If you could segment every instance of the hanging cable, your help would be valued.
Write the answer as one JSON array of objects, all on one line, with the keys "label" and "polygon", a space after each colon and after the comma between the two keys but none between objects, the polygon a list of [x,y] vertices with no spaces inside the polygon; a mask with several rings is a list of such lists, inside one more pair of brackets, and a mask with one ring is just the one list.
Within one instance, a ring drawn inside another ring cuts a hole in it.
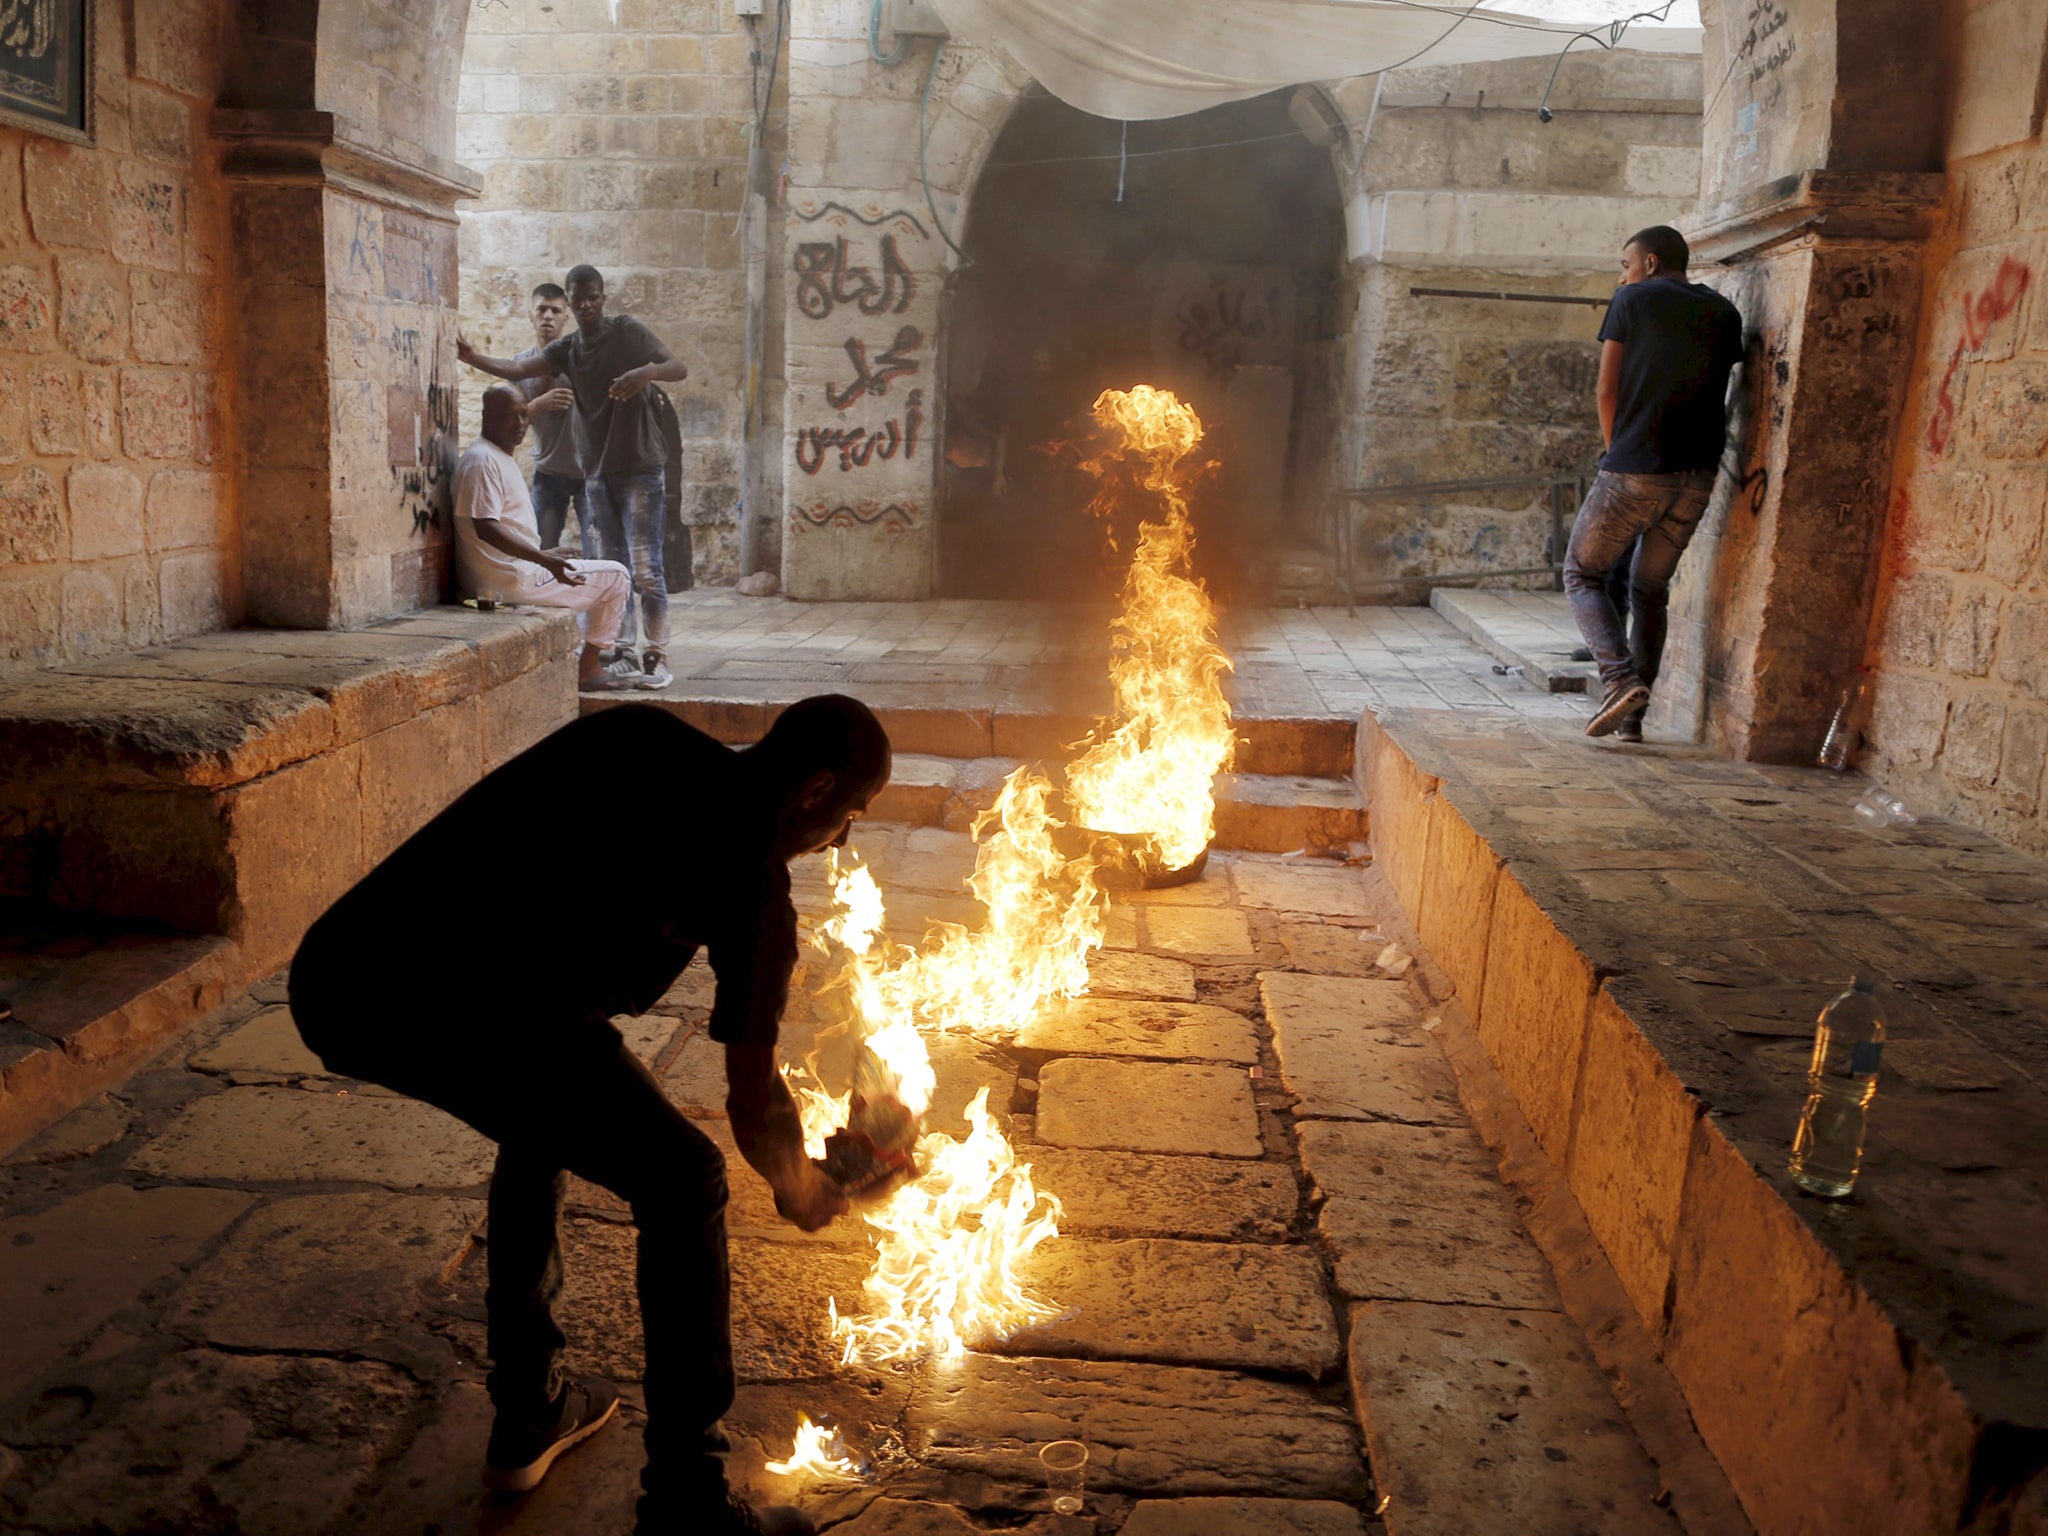
[{"label": "hanging cable", "polygon": [[973,260],[947,230],[937,208],[928,171],[927,154],[930,97],[946,39],[942,38],[936,42],[920,98],[919,115],[919,172],[927,207],[935,227],[946,244],[959,258],[963,268],[973,266]]},{"label": "hanging cable", "polygon": [[910,50],[909,37],[898,35],[892,54],[884,55],[880,48],[880,32],[882,17],[883,0],[870,0],[870,13],[868,25],[868,46],[871,60],[888,68],[895,68],[907,60]]},{"label": "hanging cable", "polygon": [[1128,139],[1129,121],[1124,119],[1121,126],[1121,133],[1116,201],[1120,206],[1125,200],[1126,179],[1128,160]]}]

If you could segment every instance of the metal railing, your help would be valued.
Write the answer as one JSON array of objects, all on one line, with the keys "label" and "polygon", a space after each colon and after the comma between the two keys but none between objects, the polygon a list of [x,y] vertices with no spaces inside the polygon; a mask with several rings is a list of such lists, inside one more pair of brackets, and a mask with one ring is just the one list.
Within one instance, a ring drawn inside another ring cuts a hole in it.
[{"label": "metal railing", "polygon": [[[1358,588],[1388,588],[1419,584],[1446,585],[1511,576],[1550,575],[1556,590],[1562,590],[1562,560],[1567,529],[1592,480],[1590,472],[1388,484],[1340,489],[1334,554],[1337,580],[1341,585],[1348,610],[1355,611]],[[1352,509],[1356,504],[1383,501],[1436,500],[1469,493],[1522,489],[1548,491],[1550,564],[1535,567],[1500,568],[1371,579],[1361,583],[1356,576]]]}]

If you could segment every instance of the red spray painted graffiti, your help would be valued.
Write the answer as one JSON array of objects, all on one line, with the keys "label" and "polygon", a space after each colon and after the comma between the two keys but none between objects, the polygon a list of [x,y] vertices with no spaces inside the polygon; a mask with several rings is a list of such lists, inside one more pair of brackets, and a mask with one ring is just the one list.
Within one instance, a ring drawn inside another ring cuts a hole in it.
[{"label": "red spray painted graffiti", "polygon": [[1983,347],[1992,326],[2012,313],[2031,284],[2031,270],[2026,264],[2006,256],[1987,287],[1965,297],[1962,307],[1962,330],[1937,389],[1926,437],[1927,448],[1937,454],[1943,453],[1953,436],[1956,412],[1953,384],[1966,353]]}]

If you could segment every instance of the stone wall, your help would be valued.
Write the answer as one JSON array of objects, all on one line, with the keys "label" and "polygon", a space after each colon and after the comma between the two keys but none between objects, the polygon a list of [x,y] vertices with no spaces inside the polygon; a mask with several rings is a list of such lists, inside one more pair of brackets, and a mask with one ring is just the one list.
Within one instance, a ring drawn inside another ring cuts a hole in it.
[{"label": "stone wall", "polygon": [[1915,805],[1973,822],[2036,852],[2048,852],[2048,813],[2041,783],[2048,754],[2048,554],[2042,545],[2048,492],[2048,212],[2048,156],[2039,116],[2047,32],[2037,7],[1993,3],[1969,7],[1961,37],[1963,77],[1971,82],[1950,121],[1949,197],[1930,253],[1912,389],[1899,434],[1885,552],[1883,607],[1870,640],[1874,687],[1865,766]]},{"label": "stone wall", "polygon": [[220,306],[226,251],[225,201],[207,138],[207,119],[218,76],[218,16],[208,0],[173,0],[130,7],[119,0],[94,0],[97,29],[96,142],[88,147],[0,128],[0,668],[82,658],[222,627],[239,616],[241,598]]},{"label": "stone wall", "polygon": [[[461,219],[462,323],[469,339],[489,354],[508,355],[533,344],[526,313],[530,289],[585,261],[606,273],[610,313],[630,313],[649,325],[691,369],[687,381],[667,386],[684,432],[684,517],[692,524],[697,580],[728,583],[736,577],[744,400],[745,279],[739,228],[755,88],[749,60],[756,43],[728,0],[510,0],[474,10],[461,76],[456,135],[460,156],[481,178],[484,195],[468,205]],[[462,386],[465,440],[474,434],[483,378],[471,375]],[[779,409],[779,343],[767,352],[777,363],[757,385]],[[772,5],[761,41],[763,75],[773,31]]]},{"label": "stone wall", "polygon": [[[1352,274],[1334,479],[1347,488],[1591,473],[1600,447],[1594,397],[1599,307],[1413,296],[1418,287],[1603,298],[1612,291],[1622,241],[1651,223],[1686,224],[1700,184],[1699,59],[1623,52],[1569,58],[1548,98],[1554,121],[1538,118],[1551,60],[1420,68],[1331,87],[1359,142],[1339,164],[1347,188]],[[1371,601],[1424,601],[1428,576],[1529,569],[1556,558],[1548,490],[1526,487],[1352,503],[1348,513],[1358,596]],[[1510,585],[1550,586],[1549,575],[1493,578]]]}]

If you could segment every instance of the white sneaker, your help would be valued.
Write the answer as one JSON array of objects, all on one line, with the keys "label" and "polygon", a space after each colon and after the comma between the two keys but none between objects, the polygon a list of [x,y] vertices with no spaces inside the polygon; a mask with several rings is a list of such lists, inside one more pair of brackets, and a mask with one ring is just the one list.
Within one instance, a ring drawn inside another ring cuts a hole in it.
[{"label": "white sneaker", "polygon": [[673,676],[665,664],[664,658],[658,653],[648,653],[643,660],[642,669],[634,681],[634,685],[642,689],[651,691],[665,689],[673,683]]}]

